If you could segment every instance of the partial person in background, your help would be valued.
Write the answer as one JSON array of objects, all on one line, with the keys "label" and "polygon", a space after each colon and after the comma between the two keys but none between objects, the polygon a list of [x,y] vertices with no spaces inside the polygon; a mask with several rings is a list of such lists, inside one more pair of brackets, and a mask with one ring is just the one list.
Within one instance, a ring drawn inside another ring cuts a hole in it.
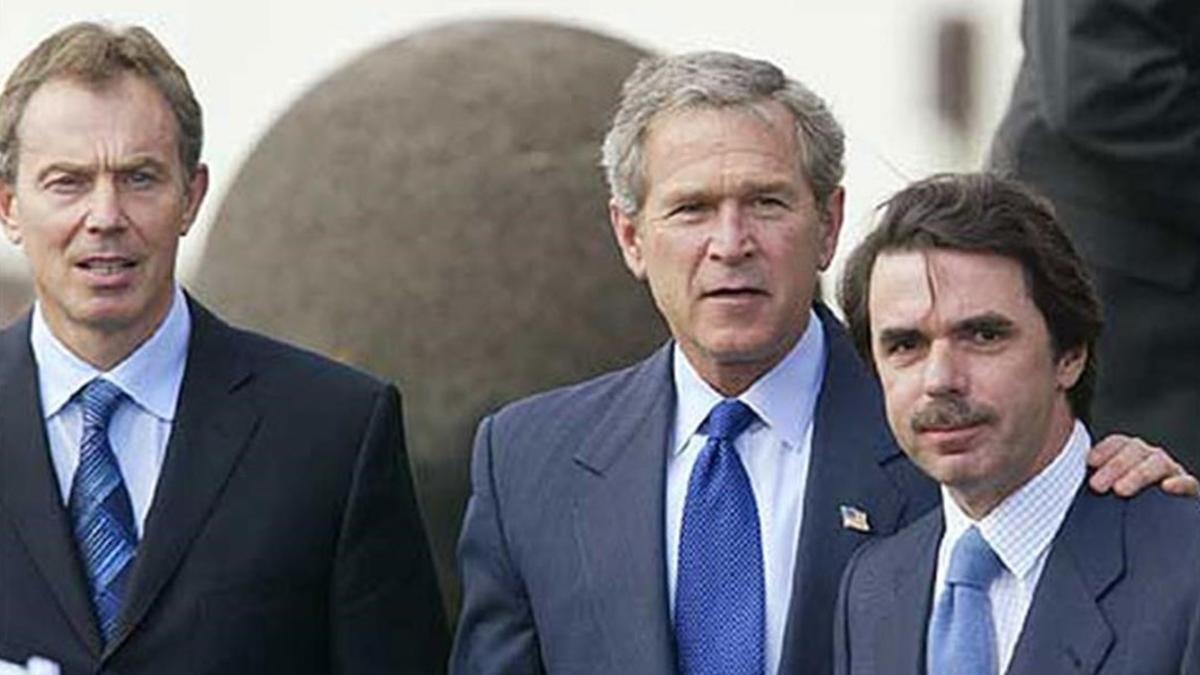
[{"label": "partial person in background", "polygon": [[[887,429],[877,382],[854,352],[841,324],[816,297],[818,273],[831,262],[843,218],[843,131],[821,98],[771,64],[727,53],[704,52],[645,60],[628,79],[604,146],[613,233],[629,270],[647,284],[674,340],[628,369],[514,403],[481,421],[473,454],[472,490],[459,547],[464,602],[450,669],[455,673],[622,673],[627,675],[832,672],[832,624],[838,579],[855,548],[875,536],[889,534],[933,507],[937,488],[902,456]],[[1120,440],[1094,452],[1111,461],[1092,486],[1133,490],[1163,479],[1193,493],[1196,487],[1163,452]]]},{"label": "partial person in background", "polygon": [[1200,272],[1200,11],[1195,0],[1026,0],[1021,28],[1025,52],[1008,113],[997,131],[990,161],[992,168],[1022,179],[1049,197],[1092,270],[1105,308],[1108,328],[1099,343],[1099,377],[1093,411],[1093,430],[1098,433],[1120,432],[1144,435],[1173,449],[1193,473],[1200,469]]},{"label": "partial person in background", "polygon": [[201,161],[202,115],[184,72],[148,30],[79,23],[49,36],[22,60],[0,94],[0,217],[6,237],[22,248],[31,269],[37,301],[32,312],[0,335],[0,658],[21,663],[36,653],[59,662],[64,673],[180,674],[199,673],[435,673],[444,668],[447,640],[438,589],[409,473],[396,388],[324,358],[228,326],[183,292],[174,276],[177,246],[196,216],[209,181]]},{"label": "partial person in background", "polygon": [[1048,203],[1017,182],[983,174],[937,176],[908,186],[889,201],[879,224],[848,261],[841,295],[851,335],[880,378],[890,425],[901,448],[920,469],[942,485],[942,506],[894,536],[863,546],[847,566],[837,610],[836,672],[847,675],[970,675],[1067,673],[1158,674],[1200,673],[1195,651],[1200,644],[1200,502],[1149,489],[1128,500],[1086,489],[1089,406],[1096,378],[1094,346],[1102,328],[1101,308],[1087,271]]}]

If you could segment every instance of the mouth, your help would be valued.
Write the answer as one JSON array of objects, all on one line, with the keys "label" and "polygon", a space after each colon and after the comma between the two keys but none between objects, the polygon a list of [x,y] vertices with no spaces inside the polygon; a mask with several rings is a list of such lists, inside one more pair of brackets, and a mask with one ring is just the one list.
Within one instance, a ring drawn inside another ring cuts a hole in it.
[{"label": "mouth", "polygon": [[98,292],[119,292],[129,288],[135,283],[137,271],[140,264],[138,259],[114,255],[100,255],[83,258],[75,264],[75,268],[82,276],[83,282],[89,287]]},{"label": "mouth", "polygon": [[106,277],[119,275],[137,266],[137,261],[132,259],[114,256],[96,256],[87,258],[75,264],[76,268],[97,276]]},{"label": "mouth", "polygon": [[711,299],[746,299],[760,297],[765,297],[768,295],[764,290],[751,287],[724,287],[706,291],[702,294],[702,298]]},{"label": "mouth", "polygon": [[953,425],[932,425],[924,426],[917,430],[917,433],[942,451],[951,454],[967,450],[972,447],[970,441],[986,426],[981,422]]}]

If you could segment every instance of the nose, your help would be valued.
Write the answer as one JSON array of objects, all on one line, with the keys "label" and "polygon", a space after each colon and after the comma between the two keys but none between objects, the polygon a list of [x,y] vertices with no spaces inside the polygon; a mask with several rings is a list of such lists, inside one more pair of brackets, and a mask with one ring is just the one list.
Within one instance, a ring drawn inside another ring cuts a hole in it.
[{"label": "nose", "polygon": [[122,228],[126,225],[126,220],[122,205],[119,191],[114,181],[107,179],[97,179],[88,197],[87,208],[83,222],[87,230],[98,232]]},{"label": "nose", "polygon": [[739,205],[730,200],[719,207],[710,239],[709,250],[711,257],[729,262],[736,262],[753,256],[755,248],[751,219],[743,214]]},{"label": "nose", "polygon": [[932,397],[954,394],[966,394],[968,382],[967,374],[958,354],[948,340],[934,340],[931,344],[925,361],[923,374],[925,393]]}]

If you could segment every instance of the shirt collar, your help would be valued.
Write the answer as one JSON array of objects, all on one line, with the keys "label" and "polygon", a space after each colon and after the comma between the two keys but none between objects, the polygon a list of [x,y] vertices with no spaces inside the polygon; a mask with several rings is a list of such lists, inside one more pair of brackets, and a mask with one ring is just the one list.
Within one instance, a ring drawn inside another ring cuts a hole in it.
[{"label": "shirt collar", "polygon": [[[757,380],[738,398],[749,406],[758,416],[760,423],[774,430],[793,448],[800,448],[811,419],[824,374],[826,356],[824,330],[818,316],[810,309],[807,327],[801,338],[780,363]],[[683,450],[689,440],[699,429],[713,407],[725,398],[701,378],[676,342],[673,351],[673,374],[677,400],[675,432],[672,451],[676,454]]]},{"label": "shirt collar", "polygon": [[972,525],[977,525],[982,535],[1010,572],[1020,580],[1028,575],[1043,552],[1049,547],[1086,476],[1086,455],[1092,444],[1090,436],[1082,423],[1076,419],[1074,427],[1062,450],[1050,464],[1001,502],[980,521],[973,521],[953,500],[943,485],[942,502],[946,528],[945,539],[952,544]]},{"label": "shirt collar", "polygon": [[101,371],[74,354],[53,335],[46,323],[40,302],[35,304],[30,335],[31,346],[38,369],[39,385],[44,414],[47,419],[57,414],[83,386],[100,375],[115,384],[140,407],[163,421],[170,421],[174,418],[185,367],[191,324],[190,312],[181,289],[176,284],[173,294],[172,305],[162,323],[148,339],[126,358],[107,372]]}]

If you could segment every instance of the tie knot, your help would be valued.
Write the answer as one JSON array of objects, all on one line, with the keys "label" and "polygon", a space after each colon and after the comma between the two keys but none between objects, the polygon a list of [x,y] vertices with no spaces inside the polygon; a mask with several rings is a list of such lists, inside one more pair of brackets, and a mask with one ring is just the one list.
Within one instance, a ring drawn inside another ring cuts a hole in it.
[{"label": "tie knot", "polygon": [[85,426],[106,428],[121,399],[124,395],[121,389],[107,380],[96,378],[87,384],[80,392],[80,399],[83,409]]},{"label": "tie knot", "polygon": [[972,525],[960,538],[954,547],[947,575],[947,582],[951,584],[963,584],[986,591],[990,584],[1003,570],[1003,564],[976,527]]},{"label": "tie knot", "polygon": [[715,406],[711,411],[708,418],[708,437],[724,441],[733,441],[743,432],[756,417],[755,413],[744,403],[735,399],[723,401]]}]

